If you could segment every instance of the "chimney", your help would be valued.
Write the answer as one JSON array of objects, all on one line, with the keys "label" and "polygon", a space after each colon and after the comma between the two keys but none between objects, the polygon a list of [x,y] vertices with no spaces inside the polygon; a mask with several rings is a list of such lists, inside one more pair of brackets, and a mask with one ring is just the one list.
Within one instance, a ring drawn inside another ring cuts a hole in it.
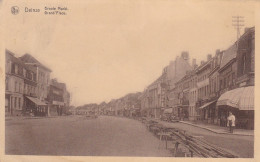
[{"label": "chimney", "polygon": [[53,78],[52,80],[53,82],[57,82],[57,78]]},{"label": "chimney", "polygon": [[176,56],[175,61],[177,62],[179,58],[179,56]]},{"label": "chimney", "polygon": [[220,53],[220,49],[217,49],[216,51],[216,55],[217,57]]},{"label": "chimney", "polygon": [[210,54],[208,54],[207,57],[207,61],[211,60],[212,59],[212,55]]},{"label": "chimney", "polygon": [[250,28],[246,27],[244,30],[245,33],[249,31]]},{"label": "chimney", "polygon": [[196,64],[196,59],[192,59],[192,67],[195,68]]},{"label": "chimney", "polygon": [[189,59],[189,52],[187,51],[183,51],[181,54],[181,56],[183,59],[188,61]]}]

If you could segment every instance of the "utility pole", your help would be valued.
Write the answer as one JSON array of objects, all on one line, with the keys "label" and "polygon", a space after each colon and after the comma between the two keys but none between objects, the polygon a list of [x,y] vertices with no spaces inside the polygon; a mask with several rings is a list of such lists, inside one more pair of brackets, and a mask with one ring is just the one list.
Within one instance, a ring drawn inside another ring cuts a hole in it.
[{"label": "utility pole", "polygon": [[244,17],[240,16],[232,16],[232,20],[233,18],[232,22],[233,22],[232,26],[234,26],[237,31],[237,42],[240,36],[240,29],[244,26],[243,22],[244,24]]}]

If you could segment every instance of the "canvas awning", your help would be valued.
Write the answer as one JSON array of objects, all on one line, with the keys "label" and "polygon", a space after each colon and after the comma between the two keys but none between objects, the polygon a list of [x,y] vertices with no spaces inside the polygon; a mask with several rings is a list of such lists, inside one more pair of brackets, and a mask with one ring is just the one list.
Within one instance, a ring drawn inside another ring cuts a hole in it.
[{"label": "canvas awning", "polygon": [[200,107],[198,108],[201,109],[206,108],[208,106],[216,102],[217,100],[213,101],[207,103]]},{"label": "canvas awning", "polygon": [[232,107],[237,108],[240,110],[254,110],[254,86],[251,86],[247,87],[243,87],[239,88],[229,91],[228,91],[221,95],[219,99],[218,98],[217,106],[223,105],[227,105]]},{"label": "canvas awning", "polygon": [[34,103],[39,106],[46,106],[46,104],[38,99],[39,98],[29,97],[27,96],[28,99]]}]

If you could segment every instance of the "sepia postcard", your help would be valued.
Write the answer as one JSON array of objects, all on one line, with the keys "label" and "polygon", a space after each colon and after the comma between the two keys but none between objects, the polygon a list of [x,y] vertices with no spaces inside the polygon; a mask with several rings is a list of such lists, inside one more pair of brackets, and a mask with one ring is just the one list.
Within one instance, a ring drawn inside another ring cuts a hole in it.
[{"label": "sepia postcard", "polygon": [[0,0],[0,14],[2,18],[0,28],[1,41],[0,48],[1,110],[0,161],[160,161],[177,161],[228,160],[255,161],[259,160],[258,131],[257,127],[259,122],[257,82],[259,43],[258,33],[260,13],[260,1],[210,0],[76,0],[61,1],[55,0],[38,1],[16,0]]}]

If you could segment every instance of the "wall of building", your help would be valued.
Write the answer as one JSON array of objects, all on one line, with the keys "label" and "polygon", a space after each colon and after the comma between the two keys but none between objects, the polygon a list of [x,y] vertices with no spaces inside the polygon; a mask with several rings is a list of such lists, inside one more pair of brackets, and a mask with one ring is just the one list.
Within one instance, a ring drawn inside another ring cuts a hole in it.
[{"label": "wall of building", "polygon": [[37,83],[38,81],[37,88],[37,96],[41,101],[45,101],[47,99],[48,91],[48,87],[50,84],[50,72],[39,66],[37,68]]},{"label": "wall of building", "polygon": [[192,120],[197,120],[198,112],[196,105],[197,99],[198,101],[197,82],[197,77],[194,73],[195,73],[195,69],[193,73],[192,75],[191,73],[190,82],[190,88],[189,92],[190,90],[189,106],[189,119]]},{"label": "wall of building", "polygon": [[240,39],[239,40],[238,44],[237,61],[237,83],[240,85],[238,86],[254,85],[254,70],[255,72],[254,65],[254,41],[254,30],[250,29],[248,29],[246,33],[242,35]]}]

